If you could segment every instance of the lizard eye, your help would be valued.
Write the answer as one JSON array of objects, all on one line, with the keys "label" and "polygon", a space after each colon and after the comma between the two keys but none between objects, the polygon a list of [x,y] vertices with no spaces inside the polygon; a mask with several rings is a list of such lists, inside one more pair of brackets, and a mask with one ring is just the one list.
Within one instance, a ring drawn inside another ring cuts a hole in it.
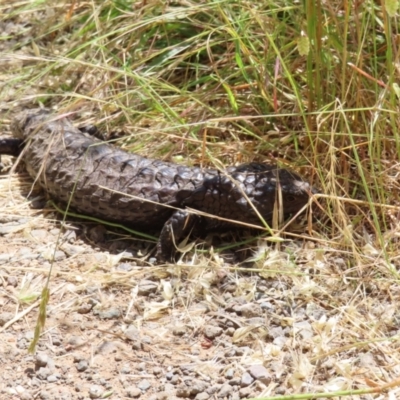
[{"label": "lizard eye", "polygon": [[286,200],[289,202],[293,202],[297,199],[296,198],[294,195],[290,195],[286,197]]}]

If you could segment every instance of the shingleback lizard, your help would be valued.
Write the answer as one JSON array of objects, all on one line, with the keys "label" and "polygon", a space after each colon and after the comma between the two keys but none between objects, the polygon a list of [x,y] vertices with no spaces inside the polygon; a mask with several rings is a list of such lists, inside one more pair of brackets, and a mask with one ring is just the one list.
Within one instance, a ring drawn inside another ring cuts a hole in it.
[{"label": "shingleback lizard", "polygon": [[[306,205],[314,189],[297,174],[273,165],[258,163],[250,163],[219,170],[185,166],[148,158],[126,152],[80,131],[65,117],[53,115],[47,110],[35,109],[18,114],[13,120],[11,127],[14,138],[8,148],[5,141],[0,141],[0,152],[12,154],[17,153],[16,139],[24,142],[23,158],[28,172],[52,198],[65,204],[69,202],[71,207],[81,213],[120,223],[147,231],[161,229],[157,247],[157,257],[159,261],[173,259],[176,250],[175,245],[193,231],[202,234],[216,230],[238,228],[241,226],[225,220],[236,221],[263,227],[262,219],[271,223],[274,207],[278,204],[277,199],[282,199],[281,207],[285,216],[296,213]],[[211,216],[197,215],[187,209],[196,210]]]}]

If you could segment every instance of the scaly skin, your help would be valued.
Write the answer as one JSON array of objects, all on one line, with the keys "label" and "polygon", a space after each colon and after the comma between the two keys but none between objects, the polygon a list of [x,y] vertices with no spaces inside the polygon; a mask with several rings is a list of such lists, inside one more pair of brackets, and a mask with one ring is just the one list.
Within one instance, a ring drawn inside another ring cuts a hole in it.
[{"label": "scaly skin", "polygon": [[14,137],[25,141],[24,160],[29,174],[55,199],[65,204],[70,201],[70,206],[81,213],[120,223],[147,231],[162,228],[157,247],[157,256],[160,261],[173,259],[175,251],[174,240],[176,244],[193,229],[199,233],[241,226],[225,222],[217,218],[204,217],[188,213],[185,209],[190,208],[226,219],[262,226],[262,222],[254,210],[255,207],[265,221],[270,222],[277,197],[277,187],[279,182],[283,202],[282,206],[285,215],[298,212],[308,201],[313,189],[296,174],[270,165],[254,163],[228,168],[224,171],[183,166],[167,162],[145,158],[135,154],[128,153],[79,131],[67,118],[52,115],[46,110],[30,110],[15,117],[11,127]]}]

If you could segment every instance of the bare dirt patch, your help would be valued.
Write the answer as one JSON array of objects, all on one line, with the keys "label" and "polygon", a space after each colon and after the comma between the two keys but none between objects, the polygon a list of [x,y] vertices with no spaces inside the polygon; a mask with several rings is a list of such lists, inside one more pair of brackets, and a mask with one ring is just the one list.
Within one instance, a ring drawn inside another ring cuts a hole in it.
[{"label": "bare dirt patch", "polygon": [[[64,224],[42,192],[34,187],[22,164],[11,171],[12,158],[2,157],[5,167],[0,178],[0,397],[6,399],[78,399],[101,398],[124,399],[238,399],[306,393],[343,391],[352,399],[393,399],[400,396],[397,379],[400,373],[399,347],[398,222],[395,213],[382,239],[395,250],[384,254],[371,228],[369,213],[355,212],[346,216],[339,198],[332,200],[329,228],[321,222],[313,239],[304,235],[278,244],[261,240],[251,262],[233,264],[205,245],[206,253],[191,252],[175,265],[149,265],[146,255],[153,245],[97,225],[68,218]],[[259,53],[232,53],[246,35],[242,32],[224,47],[223,36],[209,45],[220,26],[213,26],[211,16],[221,17],[221,32],[237,32],[228,24],[236,16],[239,27],[257,25],[258,15],[241,20],[239,16],[255,8],[243,1],[243,10],[226,10],[218,4],[180,2],[171,6],[155,2],[34,3],[13,1],[1,6],[0,77],[0,118],[3,136],[9,134],[10,115],[22,108],[45,103],[49,108],[79,111],[76,123],[99,123],[111,135],[119,128],[132,134],[120,142],[125,148],[180,162],[201,162],[211,148],[214,153],[206,161],[238,163],[257,153],[261,159],[267,154],[288,162],[295,153],[289,134],[265,125],[265,117],[260,118],[256,102],[265,97],[263,85],[235,79],[239,64],[247,61],[246,76],[259,68],[266,82],[265,64],[255,64]],[[51,270],[46,322],[34,356],[28,353],[38,319],[40,295]],[[187,132],[209,118],[211,128],[194,137]],[[321,175],[330,184],[338,180],[349,194],[348,182],[322,170]],[[185,21],[184,33],[195,35],[177,42],[174,34]],[[218,125],[232,109],[240,114],[240,119]],[[197,61],[193,48],[210,55],[212,63],[205,63],[201,52]],[[322,155],[335,165],[337,148],[332,145],[332,153]],[[281,104],[294,97],[285,86]],[[261,25],[268,28],[271,16],[269,8]],[[196,36],[199,28],[209,29],[206,36]],[[294,112],[292,127],[303,120]],[[204,138],[212,137],[209,148],[202,147]],[[282,115],[295,108],[291,99]],[[261,30],[250,42],[266,35]],[[300,128],[298,146],[304,146]],[[361,394],[349,395],[350,390],[362,390]],[[157,22],[166,31],[153,28]],[[201,10],[199,21],[191,24]],[[394,188],[397,174],[393,168]],[[222,76],[220,84],[215,71]]]}]

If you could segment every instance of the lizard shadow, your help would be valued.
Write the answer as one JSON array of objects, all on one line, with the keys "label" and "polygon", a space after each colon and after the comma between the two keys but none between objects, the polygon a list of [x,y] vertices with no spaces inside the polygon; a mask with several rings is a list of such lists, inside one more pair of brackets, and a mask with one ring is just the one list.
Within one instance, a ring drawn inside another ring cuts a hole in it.
[{"label": "lizard shadow", "polygon": [[[82,216],[78,217],[76,212],[72,209],[65,215],[59,205],[50,200],[39,186],[35,185],[28,190],[26,184],[19,188],[20,195],[28,200],[31,210],[39,211],[44,217],[56,222],[57,228],[63,229],[62,242],[67,242],[74,244],[84,243],[94,250],[92,251],[107,252],[112,255],[122,255],[122,259],[133,260],[139,265],[149,265],[158,264],[154,257],[156,250],[156,245],[160,229],[156,229],[148,233],[141,232],[133,233],[131,228],[103,221],[94,221],[92,217]],[[245,229],[228,231],[223,230],[205,234],[207,235],[196,234],[189,237],[186,244],[180,245],[176,255],[176,261],[182,256],[189,260],[195,251],[199,252],[200,257],[209,258],[216,254],[227,264],[249,264],[248,259],[253,256],[257,246],[257,241],[261,231]]]},{"label": "lizard shadow", "polygon": [[[65,223],[63,228],[66,233],[73,231],[74,235],[73,241],[77,243],[82,242],[91,247],[94,251],[107,252],[112,255],[122,255],[123,260],[134,260],[137,266],[159,265],[155,257],[157,240],[161,229],[155,229],[149,233],[138,232],[119,224],[95,221],[91,217],[79,216],[72,210],[65,216],[53,201],[46,199],[42,190],[38,187],[34,192],[20,194],[33,198],[30,205],[32,209],[43,210],[44,214],[53,220],[57,220],[60,227]],[[259,249],[258,242],[266,234],[254,229],[230,230],[225,229],[203,235],[199,234],[190,235],[183,243],[178,244],[175,260],[178,261],[182,256],[183,261],[191,261],[194,252],[198,252],[198,257],[204,257],[203,260],[209,259],[216,255],[225,263],[229,265],[237,265],[248,267],[253,265],[255,255]],[[304,215],[293,221],[295,230],[304,229],[298,223],[300,218],[305,221]],[[71,240],[65,235],[66,240]]]}]

